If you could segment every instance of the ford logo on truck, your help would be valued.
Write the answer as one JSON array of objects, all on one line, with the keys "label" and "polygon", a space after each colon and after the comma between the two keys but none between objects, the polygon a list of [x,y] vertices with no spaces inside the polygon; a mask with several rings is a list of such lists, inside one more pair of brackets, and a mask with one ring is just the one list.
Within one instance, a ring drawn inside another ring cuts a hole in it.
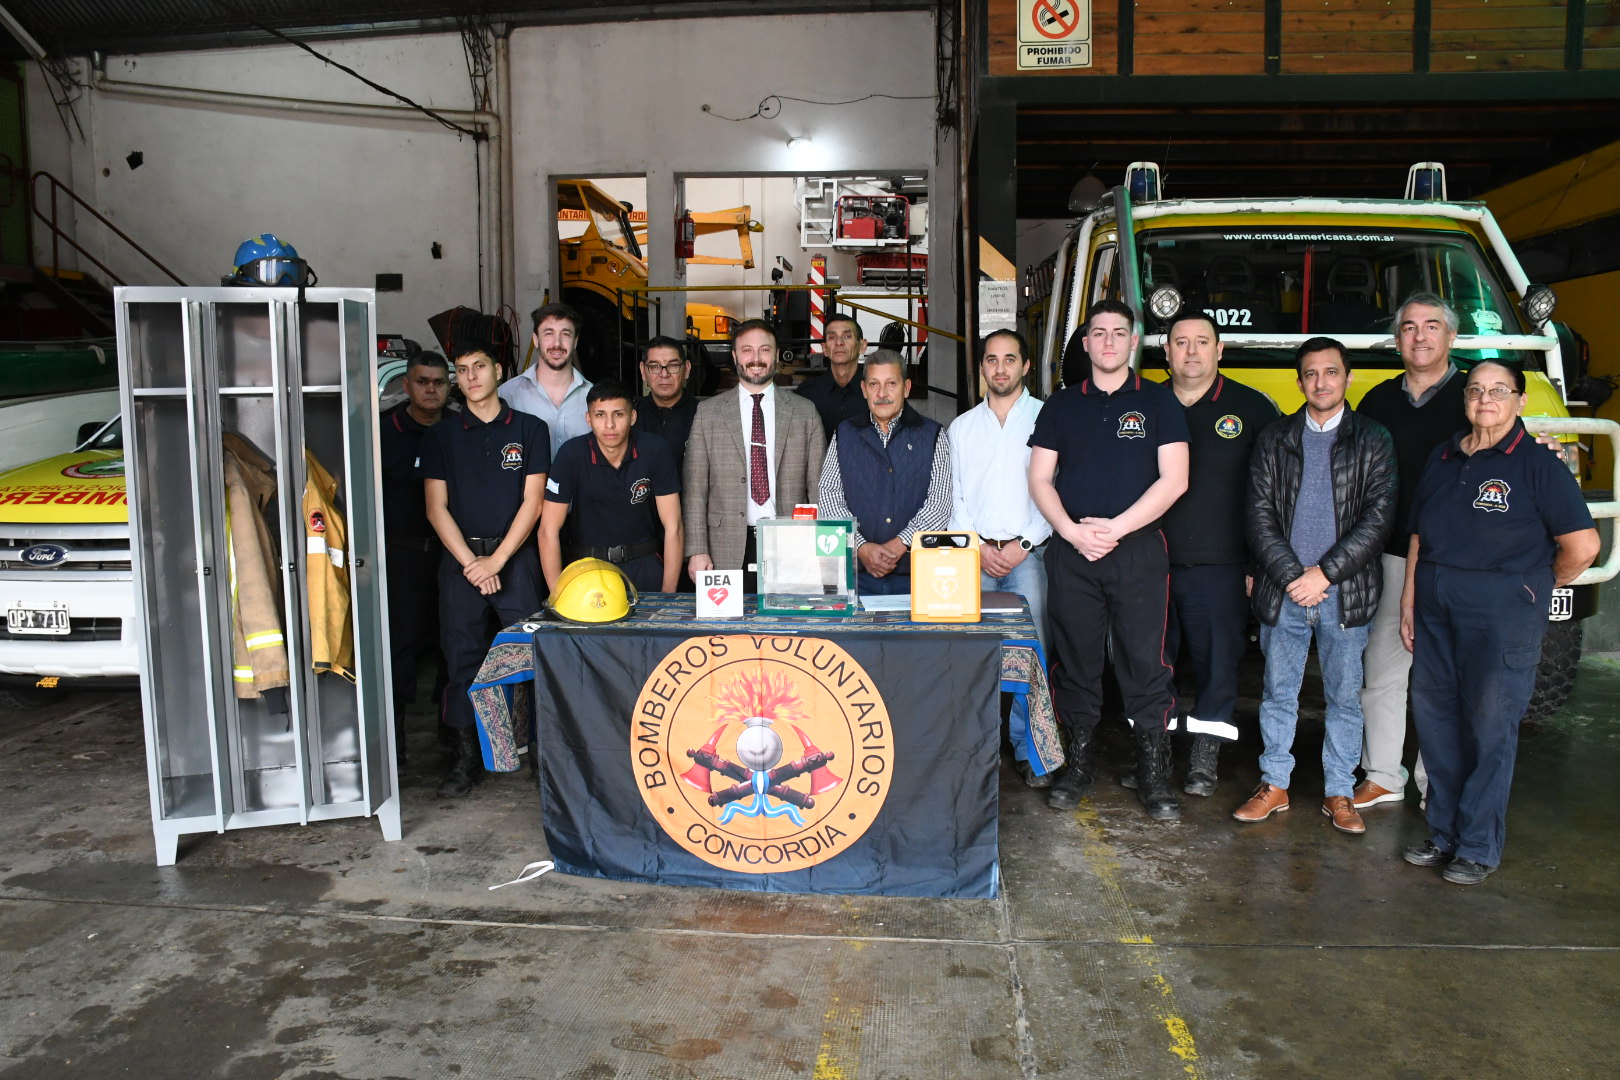
[{"label": "ford logo on truck", "polygon": [[40,568],[52,568],[60,566],[67,560],[68,549],[60,545],[46,543],[32,545],[22,550],[20,554],[21,561],[28,566]]}]

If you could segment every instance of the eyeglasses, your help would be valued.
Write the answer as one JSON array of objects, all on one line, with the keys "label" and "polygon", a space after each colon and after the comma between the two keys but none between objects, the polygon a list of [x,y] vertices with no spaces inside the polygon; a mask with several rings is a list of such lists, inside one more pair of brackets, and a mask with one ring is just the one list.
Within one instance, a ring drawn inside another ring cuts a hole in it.
[{"label": "eyeglasses", "polygon": [[1520,392],[1512,387],[1496,386],[1488,388],[1477,385],[1470,385],[1464,389],[1465,399],[1472,401],[1479,401],[1488,395],[1492,401],[1503,402],[1511,396]]},{"label": "eyeglasses", "polygon": [[667,364],[645,363],[646,369],[650,375],[672,375],[680,373],[685,366],[685,361],[678,361]]}]

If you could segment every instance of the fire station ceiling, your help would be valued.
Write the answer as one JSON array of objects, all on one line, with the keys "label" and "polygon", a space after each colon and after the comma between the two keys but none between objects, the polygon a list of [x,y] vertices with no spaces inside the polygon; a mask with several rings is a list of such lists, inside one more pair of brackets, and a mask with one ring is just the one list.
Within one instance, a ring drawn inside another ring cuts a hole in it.
[{"label": "fire station ceiling", "polygon": [[1450,198],[1475,199],[1493,188],[1620,139],[1620,112],[1612,99],[1503,103],[1403,102],[1216,106],[1022,105],[1017,110],[1017,213],[1020,218],[1067,217],[1071,189],[1088,171],[1109,187],[1119,183],[1129,162],[1145,160],[1160,164],[1166,197],[1230,197],[1272,195],[1326,195],[1400,197],[1409,164],[1432,159],[1446,165]]},{"label": "fire station ceiling", "polygon": [[[300,39],[455,30],[466,18],[513,26],[652,19],[756,15],[763,9],[755,0],[499,0],[456,4],[426,0],[0,0],[0,11],[9,12],[16,24],[52,56],[84,55],[92,51],[130,53],[258,44],[276,40],[266,27]],[[768,7],[771,14],[927,9],[933,0],[777,0]],[[0,34],[0,51],[13,58],[28,55],[11,34]]]}]

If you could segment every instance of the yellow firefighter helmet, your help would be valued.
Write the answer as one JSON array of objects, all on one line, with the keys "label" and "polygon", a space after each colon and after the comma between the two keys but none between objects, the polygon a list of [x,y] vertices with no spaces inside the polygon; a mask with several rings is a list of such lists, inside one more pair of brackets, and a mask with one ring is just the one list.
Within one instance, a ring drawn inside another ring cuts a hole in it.
[{"label": "yellow firefighter helmet", "polygon": [[559,576],[556,585],[547,600],[547,609],[557,617],[570,622],[592,624],[613,622],[626,618],[635,611],[639,598],[637,590],[616,564],[597,558],[584,558],[569,564]]}]

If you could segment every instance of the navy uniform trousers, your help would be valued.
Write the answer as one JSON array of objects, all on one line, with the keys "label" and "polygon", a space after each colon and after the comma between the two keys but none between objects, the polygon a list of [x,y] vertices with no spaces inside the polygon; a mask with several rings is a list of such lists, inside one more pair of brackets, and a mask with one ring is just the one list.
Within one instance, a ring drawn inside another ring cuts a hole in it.
[{"label": "navy uniform trousers", "polygon": [[442,683],[444,664],[437,651],[439,647],[438,616],[438,572],[443,550],[437,538],[410,537],[386,541],[391,667],[396,723],[401,722],[405,709],[415,700],[418,663],[423,652],[434,651]]},{"label": "navy uniform trousers", "polygon": [[1416,575],[1411,695],[1415,725],[1428,778],[1426,815],[1434,845],[1442,850],[1493,868],[1500,863],[1519,727],[1534,690],[1553,580],[1550,568],[1527,574],[1455,569],[1420,560]]},{"label": "navy uniform trousers", "polygon": [[1047,608],[1054,660],[1051,679],[1055,709],[1065,726],[1075,733],[1089,733],[1100,720],[1103,697],[1102,684],[1107,643],[1112,638],[1114,667],[1129,724],[1145,724],[1149,730],[1170,730],[1174,706],[1172,671],[1164,655],[1168,602],[1168,557],[1162,535],[1156,530],[1129,534],[1105,557],[1092,563],[1059,537],[1047,546]]},{"label": "navy uniform trousers", "polygon": [[[486,597],[465,579],[460,564],[446,551],[439,565],[439,616],[442,648],[448,668],[444,721],[448,727],[462,729],[474,727],[475,716],[468,692],[489,650],[495,631],[528,618],[539,611],[541,598],[546,595],[536,547],[532,542],[526,542],[499,573],[502,589]],[[492,613],[498,620],[492,633],[489,626]]]},{"label": "navy uniform trousers", "polygon": [[1234,742],[1240,733],[1234,723],[1238,691],[1238,671],[1247,643],[1246,635],[1249,604],[1244,588],[1245,567],[1241,564],[1205,564],[1197,565],[1173,565],[1170,570],[1171,608],[1165,655],[1173,664],[1184,646],[1195,683],[1195,712],[1188,715],[1186,730],[1191,734],[1209,736],[1224,742]]}]

